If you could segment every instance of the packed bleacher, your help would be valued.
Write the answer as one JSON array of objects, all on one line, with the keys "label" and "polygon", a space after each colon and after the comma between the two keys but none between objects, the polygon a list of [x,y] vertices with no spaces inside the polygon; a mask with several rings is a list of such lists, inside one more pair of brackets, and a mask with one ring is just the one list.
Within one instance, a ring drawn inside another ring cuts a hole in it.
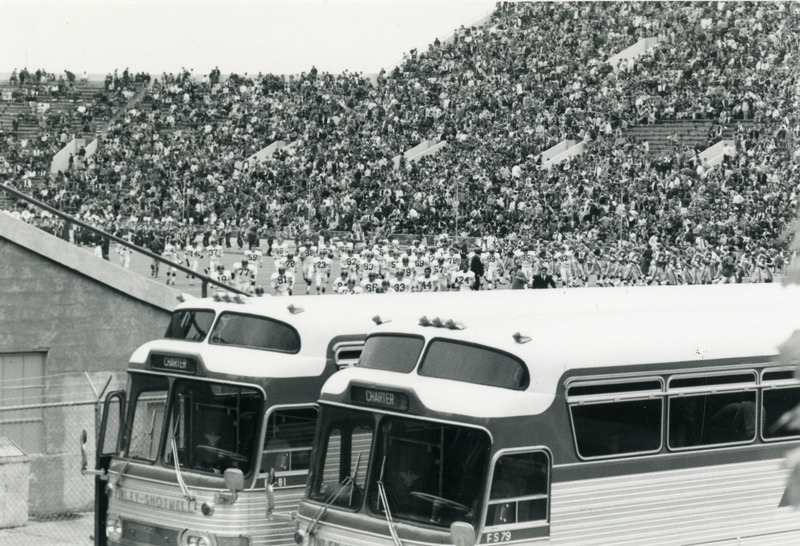
[{"label": "packed bleacher", "polygon": [[[136,91],[136,87],[146,84],[145,74],[130,76],[126,68],[122,75],[110,73],[100,85],[93,85],[68,70],[60,76],[40,69],[32,73],[25,69],[18,71],[14,69],[6,85],[0,85],[3,98],[0,102],[0,174],[10,177],[24,189],[46,189],[53,156],[74,138],[94,137],[101,124],[107,123],[120,108],[124,107]],[[62,179],[55,183],[60,188],[67,183]],[[79,163],[83,160],[81,156],[74,159]]]},{"label": "packed bleacher", "polygon": [[[457,29],[451,38],[407,54],[400,65],[371,79],[358,73],[328,74],[312,69],[298,76],[193,74],[191,69],[154,78],[109,76],[104,91],[127,100],[105,100],[107,124],[98,150],[52,178],[41,174],[63,137],[47,125],[23,144],[12,128],[2,127],[0,172],[48,203],[115,233],[132,226],[157,238],[240,231],[256,225],[262,234],[299,240],[310,234],[344,232],[360,248],[402,232],[432,241],[447,232],[459,241],[490,238],[497,253],[512,257],[505,274],[510,283],[524,256],[548,264],[560,283],[581,285],[591,273],[605,284],[660,282],[714,282],[731,276],[721,274],[724,259],[741,265],[737,279],[764,280],[780,273],[790,256],[788,227],[796,215],[798,184],[800,5],[792,2],[680,3],[638,2],[501,3],[485,24]],[[651,151],[646,132],[632,130],[675,122],[709,125],[705,141],[690,145],[673,134],[658,152]],[[587,151],[553,167],[543,169],[542,152],[568,138],[587,144]],[[440,152],[395,168],[394,158],[426,139],[447,141]],[[644,38],[657,38],[659,44],[641,57],[612,66],[607,60]],[[697,154],[725,137],[735,144],[720,166],[707,165]],[[278,140],[287,144],[259,162],[250,157]],[[129,84],[150,83],[139,100],[131,100]],[[770,265],[770,275],[753,274],[759,261]],[[583,264],[561,268],[560,261]],[[529,283],[534,271],[524,267]]]}]

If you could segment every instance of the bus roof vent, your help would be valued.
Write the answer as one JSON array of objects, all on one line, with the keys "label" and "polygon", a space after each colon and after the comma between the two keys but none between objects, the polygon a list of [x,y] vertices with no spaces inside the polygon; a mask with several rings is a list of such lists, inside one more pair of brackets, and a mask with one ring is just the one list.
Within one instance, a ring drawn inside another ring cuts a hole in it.
[{"label": "bus roof vent", "polygon": [[243,297],[242,294],[236,294],[232,296],[227,292],[223,294],[215,293],[212,299],[216,302],[222,302],[242,304],[249,301]]},{"label": "bus roof vent", "polygon": [[458,323],[451,319],[449,319],[445,322],[444,326],[449,329],[454,330],[461,330],[465,328],[464,324]]},{"label": "bus roof vent", "polygon": [[335,362],[336,366],[340,369],[355,366],[358,362],[363,349],[363,342],[359,342],[357,343],[342,343],[335,345],[333,349]]},{"label": "bus roof vent", "polygon": [[434,319],[429,319],[425,316],[420,318],[419,323],[420,326],[426,327],[430,326],[438,328],[445,328],[453,330],[462,330],[466,328],[466,326],[451,319],[444,321],[438,317],[432,318]]}]

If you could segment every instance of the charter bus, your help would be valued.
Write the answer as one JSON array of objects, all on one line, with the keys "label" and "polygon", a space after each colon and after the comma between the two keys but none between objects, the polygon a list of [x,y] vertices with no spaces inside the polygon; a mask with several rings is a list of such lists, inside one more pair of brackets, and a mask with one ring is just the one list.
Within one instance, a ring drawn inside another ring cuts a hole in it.
[{"label": "charter bus", "polygon": [[85,433],[83,473],[95,475],[95,542],[99,545],[112,544],[174,546],[252,546],[260,544],[293,544],[293,527],[276,515],[294,511],[304,491],[317,415],[317,400],[324,381],[339,369],[356,363],[367,332],[377,323],[417,317],[422,309],[456,310],[467,315],[513,314],[520,306],[520,297],[510,291],[491,293],[402,294],[273,298],[229,297],[190,300],[177,305],[163,338],[143,344],[129,359],[126,390],[108,394],[96,440],[95,470],[89,470]]},{"label": "charter bus", "polygon": [[793,365],[780,361],[778,348],[800,325],[799,290],[773,285],[718,285],[702,286],[613,289],[572,289],[584,299],[531,298],[526,312],[506,319],[480,318],[460,320],[458,313],[376,326],[367,337],[358,365],[329,377],[320,394],[320,412],[305,495],[296,515],[296,543],[312,546],[399,546],[497,544],[800,544],[800,518],[783,498],[787,475],[783,455],[800,444],[800,430],[791,429],[784,416],[800,402],[800,385]]}]

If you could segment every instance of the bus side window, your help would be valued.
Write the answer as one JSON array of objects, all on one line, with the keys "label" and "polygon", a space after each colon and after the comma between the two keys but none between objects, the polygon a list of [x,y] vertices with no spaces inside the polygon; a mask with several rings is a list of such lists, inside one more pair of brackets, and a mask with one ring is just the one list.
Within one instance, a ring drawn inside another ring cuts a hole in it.
[{"label": "bus side window", "polygon": [[703,394],[695,396],[670,397],[669,423],[669,448],[676,449],[715,445],[752,442],[756,436],[756,428],[755,409],[756,395],[754,391],[714,394]]},{"label": "bus side window", "polygon": [[291,470],[290,457],[291,459],[290,444],[281,438],[268,440],[265,444],[261,468],[262,472],[268,472],[272,470],[279,472]]},{"label": "bus side window", "polygon": [[776,389],[764,389],[762,400],[763,432],[764,438],[770,440],[776,439],[793,438],[800,436],[800,430],[793,427],[793,421],[791,413],[800,403],[800,388],[778,388]]},{"label": "bus side window", "polygon": [[318,411],[317,408],[302,407],[304,408],[279,409],[271,413],[268,419],[266,438],[263,448],[261,471],[266,473],[273,469],[277,472],[308,470],[311,447],[313,441]]},{"label": "bus side window", "polygon": [[486,523],[486,527],[529,522],[546,523],[548,519],[549,477],[550,464],[548,455],[541,451],[523,453],[516,453],[503,456],[496,461],[493,477]]},{"label": "bus side window", "polygon": [[629,400],[584,404],[571,404],[570,408],[574,426],[575,439],[579,454],[582,458],[603,457],[632,453],[658,452],[661,445],[661,429],[663,402],[659,397],[646,400]]}]

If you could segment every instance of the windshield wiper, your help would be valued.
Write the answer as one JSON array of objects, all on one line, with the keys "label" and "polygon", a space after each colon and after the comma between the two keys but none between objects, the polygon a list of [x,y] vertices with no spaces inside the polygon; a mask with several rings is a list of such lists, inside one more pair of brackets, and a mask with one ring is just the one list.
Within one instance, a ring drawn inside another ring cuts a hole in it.
[{"label": "windshield wiper", "polygon": [[309,536],[315,532],[320,520],[327,511],[328,509],[344,489],[353,482],[353,478],[347,475],[331,494],[323,506],[318,511],[310,523],[306,531]]},{"label": "windshield wiper", "polygon": [[381,467],[381,472],[377,484],[380,500],[384,508],[386,518],[393,541],[396,546],[403,546],[395,528],[389,505],[385,487],[383,482],[386,460],[386,456],[384,456]]},{"label": "windshield wiper", "polygon": [[143,436],[132,450],[120,469],[117,476],[117,479],[112,482],[110,480],[107,486],[107,490],[109,493],[113,492],[120,482],[124,472],[127,468],[132,459],[142,445],[145,439],[150,438],[151,442],[152,440],[154,432],[156,412],[153,411],[150,430]]},{"label": "windshield wiper", "polygon": [[357,454],[357,458],[354,471],[353,470],[350,492],[348,500],[348,506],[352,506],[353,500],[353,495],[356,488],[355,484],[355,480],[357,477],[358,470],[360,463],[361,453]]},{"label": "windshield wiper", "polygon": [[[299,530],[297,532],[302,536],[312,536],[315,532],[318,525],[321,519],[345,488],[349,486],[351,487],[349,502],[351,505],[353,492],[356,486],[355,481],[354,474],[346,477],[341,481],[329,496],[323,506],[321,506],[317,513],[312,519],[307,528],[305,533]],[[359,453],[356,461],[355,472],[357,472],[360,462],[361,454]]]},{"label": "windshield wiper", "polygon": [[191,495],[182,476],[178,454],[177,446],[178,432],[178,426],[180,419],[180,412],[178,412],[173,425],[173,433],[170,440],[174,466],[176,473],[176,477],[184,498],[191,504],[196,502],[196,498]]}]

